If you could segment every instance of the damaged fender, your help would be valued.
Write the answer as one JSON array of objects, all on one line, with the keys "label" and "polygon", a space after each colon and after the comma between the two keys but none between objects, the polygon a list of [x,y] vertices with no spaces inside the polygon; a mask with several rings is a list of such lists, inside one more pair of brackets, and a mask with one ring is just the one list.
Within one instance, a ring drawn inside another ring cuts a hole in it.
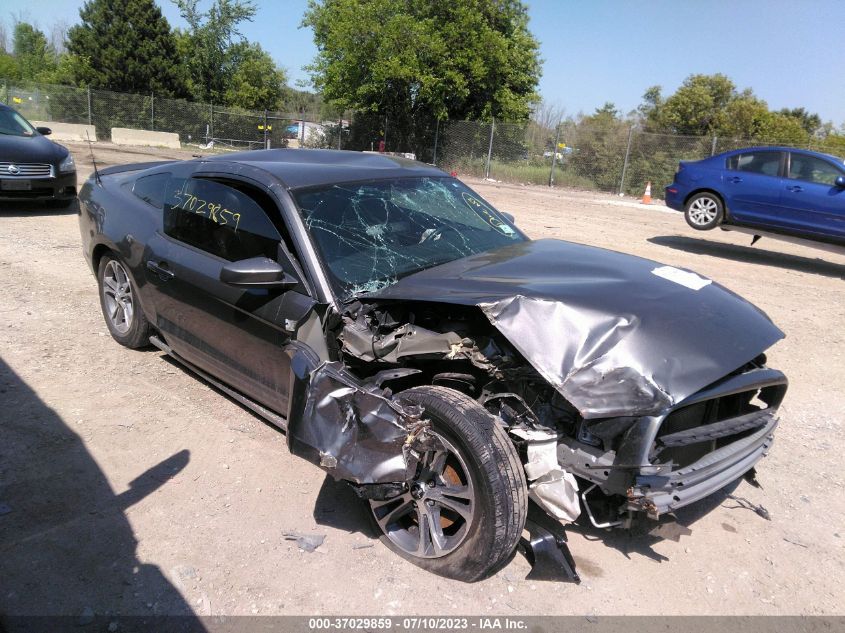
[{"label": "damaged fender", "polygon": [[633,256],[557,240],[527,241],[443,264],[403,278],[369,297],[374,299],[447,303],[479,307],[491,323],[553,387],[567,399],[585,419],[663,414],[689,396],[757,357],[784,335],[762,311],[725,288],[692,273]]},{"label": "damaged fender", "polygon": [[335,478],[359,484],[377,484],[408,481],[414,475],[421,451],[430,449],[434,438],[427,433],[429,422],[422,419],[423,408],[388,397],[390,392],[371,384],[364,384],[347,371],[340,362],[319,362],[305,346],[298,346],[291,353],[291,385],[288,417],[287,440],[291,452],[319,466]]}]

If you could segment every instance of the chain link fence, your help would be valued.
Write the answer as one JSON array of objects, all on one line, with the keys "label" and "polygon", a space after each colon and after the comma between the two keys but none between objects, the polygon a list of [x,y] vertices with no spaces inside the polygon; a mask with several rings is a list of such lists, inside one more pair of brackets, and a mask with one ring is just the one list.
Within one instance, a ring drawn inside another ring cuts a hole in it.
[{"label": "chain link fence", "polygon": [[[378,151],[407,155],[457,174],[514,183],[554,185],[640,196],[649,181],[658,196],[665,185],[672,182],[679,160],[696,160],[732,149],[774,144],[752,140],[648,133],[622,120],[567,120],[550,127],[532,121],[525,124],[439,120],[427,118],[393,118],[371,113],[354,113],[336,121],[307,121],[300,115],[279,112],[247,110],[148,95],[129,94],[66,86],[36,84],[18,85],[0,79],[0,101],[13,106],[30,120],[89,124],[95,126],[98,139],[110,139],[111,128],[120,127],[177,133],[184,144],[212,144],[217,148],[256,149],[266,147],[304,147]],[[836,154],[845,154],[845,148],[810,137],[801,147]]]},{"label": "chain link fence", "polygon": [[307,122],[300,121],[296,116],[280,112],[247,110],[149,95],[129,94],[95,89],[43,84],[17,84],[0,79],[0,101],[18,109],[28,120],[94,125],[98,140],[110,139],[112,128],[117,127],[177,133],[183,144],[208,144],[239,149],[256,149],[266,147],[287,147],[290,141],[298,139]]}]

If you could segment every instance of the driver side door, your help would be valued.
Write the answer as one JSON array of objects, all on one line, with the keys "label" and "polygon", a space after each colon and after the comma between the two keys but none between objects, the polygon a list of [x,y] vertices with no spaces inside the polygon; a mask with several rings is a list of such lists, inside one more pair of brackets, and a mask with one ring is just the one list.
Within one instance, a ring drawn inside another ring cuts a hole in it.
[{"label": "driver side door", "polygon": [[[162,229],[148,245],[145,263],[148,279],[156,288],[157,327],[173,350],[185,360],[281,415],[287,411],[290,376],[290,357],[285,351],[300,321],[306,317],[315,303],[301,280],[300,270],[285,247],[281,232],[285,230],[277,207],[259,185],[243,179],[211,177],[196,172],[185,177],[174,175],[169,182],[163,212]],[[271,288],[234,286],[221,280],[221,272],[228,263],[263,256],[275,261],[300,283],[287,291]]]}]

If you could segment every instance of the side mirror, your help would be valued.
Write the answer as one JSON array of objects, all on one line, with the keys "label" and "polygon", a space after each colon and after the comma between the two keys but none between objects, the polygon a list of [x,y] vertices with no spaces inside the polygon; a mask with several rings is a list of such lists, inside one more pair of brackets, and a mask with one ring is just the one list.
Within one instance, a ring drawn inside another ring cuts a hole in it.
[{"label": "side mirror", "polygon": [[247,288],[261,288],[287,290],[294,288],[299,284],[299,280],[292,275],[286,273],[280,264],[266,257],[257,257],[228,263],[220,271],[220,281],[232,286]]},{"label": "side mirror", "polygon": [[834,184],[836,187],[845,189],[845,176],[838,176],[835,181]]},{"label": "side mirror", "polygon": [[47,127],[36,127],[36,131],[40,134],[45,136],[53,134],[52,133],[52,129]]},{"label": "side mirror", "polygon": [[512,214],[505,212],[501,212],[500,210],[500,214],[506,218],[511,224],[515,224],[515,218]]}]

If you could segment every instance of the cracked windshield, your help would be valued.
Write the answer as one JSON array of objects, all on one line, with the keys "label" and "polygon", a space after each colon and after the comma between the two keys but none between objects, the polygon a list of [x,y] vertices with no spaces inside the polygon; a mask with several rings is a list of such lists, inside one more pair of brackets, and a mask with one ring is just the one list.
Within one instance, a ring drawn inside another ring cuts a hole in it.
[{"label": "cracked windshield", "polygon": [[293,192],[304,220],[329,270],[336,292],[343,298],[381,289],[412,273],[447,262],[521,241],[526,239],[498,212],[462,183],[450,178],[421,177],[336,185]]}]

